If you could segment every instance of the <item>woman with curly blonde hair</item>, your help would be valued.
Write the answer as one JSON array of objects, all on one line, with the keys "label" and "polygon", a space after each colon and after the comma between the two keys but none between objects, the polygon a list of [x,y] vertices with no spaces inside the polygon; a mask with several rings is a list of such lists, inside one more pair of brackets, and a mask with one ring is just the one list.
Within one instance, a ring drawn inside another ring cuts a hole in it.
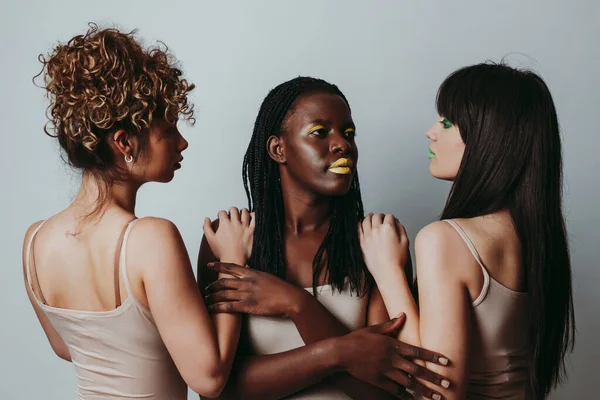
[{"label": "woman with curly blonde hair", "polygon": [[[51,345],[57,356],[73,363],[76,371],[79,399],[186,399],[188,385],[201,395],[213,398],[219,395],[229,375],[239,336],[240,319],[238,315],[217,315],[211,320],[198,289],[181,236],[172,222],[158,218],[135,218],[136,191],[146,182],[169,182],[181,164],[183,151],[189,146],[176,127],[180,117],[193,122],[193,107],[188,103],[187,94],[195,87],[186,81],[165,48],[143,49],[132,34],[91,26],[88,32],[56,47],[47,58],[41,56],[44,87],[50,100],[47,133],[57,138],[69,164],[82,172],[82,183],[77,197],[67,208],[46,220],[34,223],[26,232],[23,249],[23,266],[27,293]],[[221,213],[218,233],[207,228],[205,234],[221,260],[245,264],[252,239],[253,224],[247,210]]]}]

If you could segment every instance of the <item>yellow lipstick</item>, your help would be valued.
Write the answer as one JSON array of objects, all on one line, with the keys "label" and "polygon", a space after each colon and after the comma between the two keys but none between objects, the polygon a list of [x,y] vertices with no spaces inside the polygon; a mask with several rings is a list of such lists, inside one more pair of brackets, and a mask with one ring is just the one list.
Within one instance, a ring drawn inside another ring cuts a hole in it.
[{"label": "yellow lipstick", "polygon": [[348,158],[340,158],[329,167],[329,171],[338,174],[342,175],[351,174],[352,170],[353,164],[352,160]]}]

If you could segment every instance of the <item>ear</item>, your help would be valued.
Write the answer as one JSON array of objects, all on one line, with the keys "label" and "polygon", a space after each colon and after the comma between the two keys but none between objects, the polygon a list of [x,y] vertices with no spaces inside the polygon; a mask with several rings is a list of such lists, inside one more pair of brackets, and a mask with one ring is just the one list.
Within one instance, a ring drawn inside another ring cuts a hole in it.
[{"label": "ear", "polygon": [[281,164],[285,164],[286,160],[285,151],[285,147],[283,141],[281,137],[274,136],[270,136],[266,143],[267,151],[269,155],[276,163]]},{"label": "ear", "polygon": [[118,154],[119,154],[124,158],[130,156],[134,157],[137,152],[137,140],[133,137],[128,134],[126,130],[120,129],[113,134],[113,136],[110,147]]}]

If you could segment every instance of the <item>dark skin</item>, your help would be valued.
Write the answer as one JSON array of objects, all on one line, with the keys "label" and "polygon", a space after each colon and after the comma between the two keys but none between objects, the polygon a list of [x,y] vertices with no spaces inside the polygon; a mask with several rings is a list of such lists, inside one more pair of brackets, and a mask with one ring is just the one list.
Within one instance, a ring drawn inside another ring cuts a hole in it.
[{"label": "dark skin", "polygon": [[[415,389],[432,398],[434,393],[409,378],[407,373],[438,383],[443,378],[409,361],[417,355],[423,360],[438,362],[440,355],[412,347],[394,339],[403,320],[391,322],[376,286],[370,292],[366,324],[378,326],[358,330],[352,333],[303,287],[312,287],[313,259],[329,227],[332,197],[348,193],[358,159],[358,150],[354,141],[354,125],[347,106],[340,96],[322,93],[313,93],[299,97],[283,123],[282,136],[269,138],[267,149],[270,157],[279,164],[285,216],[284,232],[286,275],[285,281],[273,275],[233,265],[216,263],[209,271],[204,266],[215,260],[206,241],[202,242],[198,263],[198,276],[202,286],[209,284],[204,293],[213,312],[239,312],[288,318],[292,319],[306,346],[279,354],[259,356],[250,355],[244,342],[246,335],[242,334],[236,367],[221,398],[242,398],[279,399],[311,386],[325,379],[354,398],[394,398],[405,393],[403,386]],[[353,165],[349,173],[334,173],[329,168],[339,158],[348,158]],[[216,280],[216,271],[233,277]],[[327,284],[322,273],[316,285]],[[333,360],[333,366],[328,364],[327,357]]]}]

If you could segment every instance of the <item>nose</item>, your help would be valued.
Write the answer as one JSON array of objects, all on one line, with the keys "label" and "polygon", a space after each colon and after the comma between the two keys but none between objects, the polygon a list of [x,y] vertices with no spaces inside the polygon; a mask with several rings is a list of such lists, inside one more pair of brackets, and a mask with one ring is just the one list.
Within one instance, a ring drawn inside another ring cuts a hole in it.
[{"label": "nose", "polygon": [[182,152],[188,148],[189,144],[189,142],[183,137],[179,131],[178,132],[180,139],[179,147],[181,153]]},{"label": "nose", "polygon": [[330,150],[333,153],[337,153],[346,154],[350,152],[351,146],[347,139],[341,134],[337,133],[331,135]]},{"label": "nose", "polygon": [[425,135],[428,139],[432,141],[436,141],[437,140],[437,136],[436,125],[438,124],[433,124],[429,129],[425,131]]}]

